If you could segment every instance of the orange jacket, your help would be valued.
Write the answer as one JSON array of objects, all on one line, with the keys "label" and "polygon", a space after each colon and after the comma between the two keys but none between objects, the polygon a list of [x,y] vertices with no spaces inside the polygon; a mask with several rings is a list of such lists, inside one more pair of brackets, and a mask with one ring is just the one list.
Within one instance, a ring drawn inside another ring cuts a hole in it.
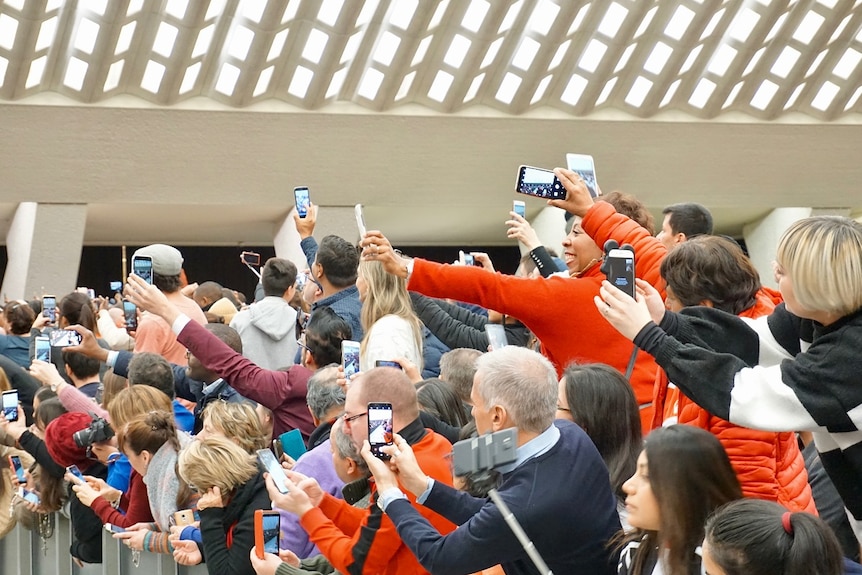
[{"label": "orange jacket", "polygon": [[[669,388],[667,376],[663,370],[659,369],[655,390],[656,415],[653,422],[653,428],[674,422],[699,427],[710,432],[717,437],[725,449],[739,480],[744,496],[774,501],[792,511],[802,511],[817,514],[803,458],[794,432],[778,433],[754,430],[738,426],[712,415],[682,394],[674,387]],[[754,318],[769,314],[780,300],[780,294],[777,299],[774,290],[763,289],[758,293],[755,305],[741,313],[740,317]]]}]

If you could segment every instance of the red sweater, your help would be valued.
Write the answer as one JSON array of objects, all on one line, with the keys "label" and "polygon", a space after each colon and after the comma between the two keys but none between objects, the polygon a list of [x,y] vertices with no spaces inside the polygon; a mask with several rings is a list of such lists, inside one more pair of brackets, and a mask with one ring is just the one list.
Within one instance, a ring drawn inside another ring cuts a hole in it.
[{"label": "red sweater", "polygon": [[107,500],[100,496],[92,501],[91,508],[103,523],[109,523],[122,527],[128,527],[138,523],[148,523],[154,521],[149,503],[146,486],[142,477],[133,468],[130,475],[129,488],[127,492],[127,510],[125,515],[113,508]]},{"label": "red sweater", "polygon": [[[433,297],[450,298],[480,305],[517,318],[523,322],[542,343],[542,352],[555,366],[559,374],[571,363],[605,363],[625,374],[634,346],[604,319],[596,308],[594,299],[605,276],[596,265],[579,277],[522,278],[491,273],[476,267],[444,265],[416,259],[407,289]],[[581,225],[600,247],[610,238],[621,244],[629,243],[636,249],[636,276],[663,290],[660,278],[660,264],[666,253],[666,248],[637,223],[616,211],[609,203],[599,201],[588,211]],[[641,418],[645,430],[649,429],[653,415],[651,404],[657,366],[651,356],[640,351],[630,380],[641,409]]]}]

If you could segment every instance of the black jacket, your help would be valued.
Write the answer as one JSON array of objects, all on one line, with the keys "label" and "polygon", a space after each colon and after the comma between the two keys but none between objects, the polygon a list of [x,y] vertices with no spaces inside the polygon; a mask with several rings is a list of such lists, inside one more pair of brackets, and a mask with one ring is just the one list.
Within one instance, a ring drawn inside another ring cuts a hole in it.
[{"label": "black jacket", "polygon": [[[70,549],[71,555],[86,563],[102,563],[102,521],[94,511],[80,502],[74,493],[69,487],[70,515],[73,537]],[[100,463],[95,463],[86,469],[82,469],[83,473],[103,480],[107,479],[107,467]]]}]

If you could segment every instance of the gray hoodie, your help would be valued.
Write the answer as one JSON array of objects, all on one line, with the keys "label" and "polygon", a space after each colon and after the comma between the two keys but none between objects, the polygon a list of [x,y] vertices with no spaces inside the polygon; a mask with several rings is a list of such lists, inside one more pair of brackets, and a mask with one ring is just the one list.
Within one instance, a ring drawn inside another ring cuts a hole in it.
[{"label": "gray hoodie", "polygon": [[243,355],[262,368],[274,370],[293,365],[297,353],[298,345],[296,339],[296,312],[283,298],[275,296],[267,296],[244,310],[238,312],[230,324],[240,334],[243,345]]}]

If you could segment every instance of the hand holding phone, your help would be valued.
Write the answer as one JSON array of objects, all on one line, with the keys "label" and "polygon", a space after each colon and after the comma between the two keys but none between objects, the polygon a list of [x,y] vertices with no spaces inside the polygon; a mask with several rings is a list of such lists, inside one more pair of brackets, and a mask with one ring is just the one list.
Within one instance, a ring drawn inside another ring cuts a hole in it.
[{"label": "hand holding phone", "polygon": [[134,256],[132,260],[132,272],[143,280],[149,284],[153,284],[153,262],[151,256]]},{"label": "hand holding phone", "polygon": [[18,421],[18,406],[19,396],[17,390],[2,391],[2,402],[3,414],[7,422],[13,422]]},{"label": "hand holding phone", "polygon": [[46,295],[42,297],[42,315],[48,318],[49,323],[54,323],[57,321],[56,308],[56,297],[53,295]]},{"label": "hand holding phone", "polygon": [[111,533],[123,533],[127,531],[124,528],[110,523],[105,523],[104,528],[105,530]]},{"label": "hand holding phone", "polygon": [[567,192],[563,185],[556,177],[552,170],[545,169],[522,165],[519,169],[516,185],[516,192],[523,194],[530,195],[547,199],[565,199]]},{"label": "hand holding phone", "polygon": [[304,219],[307,215],[310,208],[310,200],[309,189],[303,186],[294,188],[295,203],[298,217]]},{"label": "hand holding phone", "polygon": [[283,469],[270,449],[261,449],[256,452],[260,463],[269,474],[280,493],[287,494],[288,490],[286,484],[286,476]]},{"label": "hand holding phone", "polygon": [[342,363],[344,371],[345,379],[349,381],[354,376],[360,371],[360,343],[355,341],[343,340],[342,343]]},{"label": "hand holding phone", "polygon": [[74,481],[79,484],[86,484],[86,480],[82,473],[76,465],[71,465],[66,468],[67,473],[68,473],[74,477]]},{"label": "hand holding phone", "polygon": [[589,191],[590,195],[594,198],[598,197],[598,188],[593,157],[589,155],[568,153],[566,156],[568,169],[578,174],[586,185]]},{"label": "hand holding phone", "polygon": [[34,359],[47,362],[51,362],[51,347],[49,337],[45,336],[37,336],[34,340]]},{"label": "hand holding phone", "polygon": [[50,345],[54,347],[67,347],[80,345],[82,341],[82,336],[73,330],[67,329],[57,329],[50,332],[49,337]]},{"label": "hand holding phone", "polygon": [[38,494],[25,488],[22,486],[19,487],[17,492],[18,496],[26,501],[35,505],[38,505],[42,502]]},{"label": "hand holding phone", "polygon": [[525,202],[517,200],[513,200],[513,211],[521,217],[526,219],[526,211]]},{"label": "hand holding phone", "polygon": [[11,468],[15,477],[20,484],[24,484],[27,482],[26,473],[23,466],[19,456],[15,455],[11,455],[8,457]]},{"label": "hand holding phone", "polygon": [[280,515],[278,511],[261,510],[257,509],[254,515],[255,549],[256,554],[259,559],[263,559],[265,553],[278,555],[279,549],[280,525]]},{"label": "hand holding phone", "polygon": [[390,456],[381,451],[381,447],[394,444],[392,412],[392,403],[375,402],[367,404],[368,439],[372,454],[379,459],[388,460]]},{"label": "hand holding phone", "polygon": [[607,280],[616,287],[627,294],[634,299],[636,298],[635,275],[635,266],[634,253],[627,249],[613,249],[608,252],[607,261],[608,268]]},{"label": "hand holding phone", "polygon": [[132,302],[124,299],[123,304],[123,308],[125,324],[126,329],[132,331],[136,330],[138,326],[137,315],[137,306]]}]

